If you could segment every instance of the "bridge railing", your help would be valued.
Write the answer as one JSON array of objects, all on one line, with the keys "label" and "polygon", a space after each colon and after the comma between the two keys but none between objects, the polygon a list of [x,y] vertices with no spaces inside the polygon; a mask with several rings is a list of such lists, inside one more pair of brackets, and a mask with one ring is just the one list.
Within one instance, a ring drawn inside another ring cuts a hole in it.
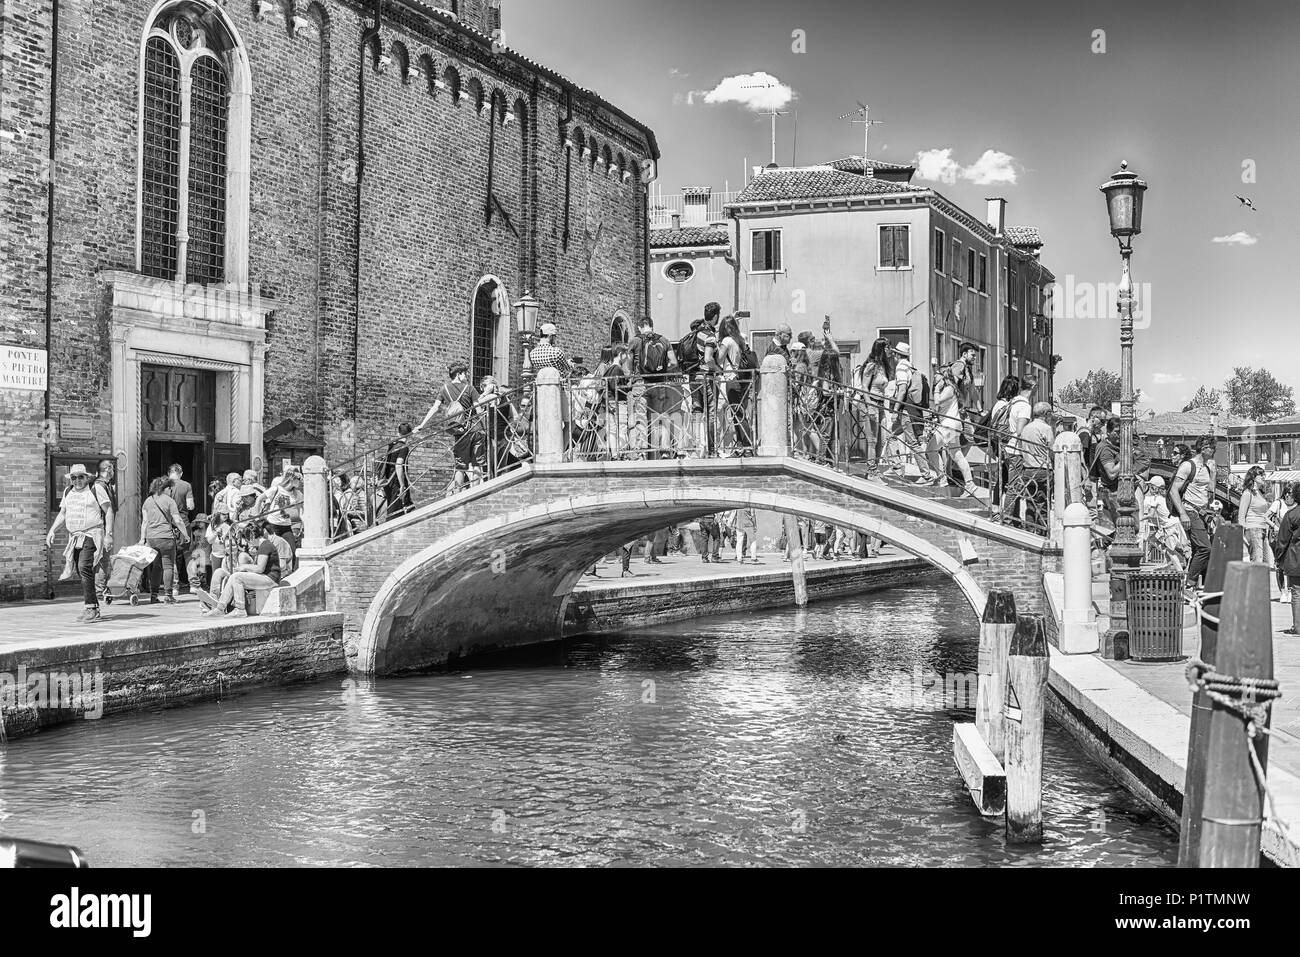
[{"label": "bridge railing", "polygon": [[340,541],[413,510],[418,504],[443,497],[515,469],[533,456],[533,389],[531,385],[484,395],[475,406],[450,418],[442,410],[424,431],[395,436],[328,470],[328,542]]},{"label": "bridge railing", "polygon": [[674,458],[721,458],[755,455],[759,403],[754,372],[730,374],[705,373],[689,376],[674,372],[656,375],[634,375],[615,370],[613,374],[573,377],[559,382],[564,461],[605,461]]},{"label": "bridge railing", "polygon": [[790,453],[850,474],[905,480],[915,475],[917,487],[956,488],[962,496],[977,500],[990,517],[1008,524],[1046,535],[1052,523],[1054,472],[1051,446],[1012,436],[1008,432],[958,412],[944,412],[793,370],[789,374],[788,426]]}]

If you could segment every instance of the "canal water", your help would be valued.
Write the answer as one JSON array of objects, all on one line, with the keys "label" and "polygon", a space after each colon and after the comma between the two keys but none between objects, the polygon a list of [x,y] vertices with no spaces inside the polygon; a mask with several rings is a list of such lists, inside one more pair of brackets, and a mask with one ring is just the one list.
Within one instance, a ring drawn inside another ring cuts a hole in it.
[{"label": "canal water", "polygon": [[1176,861],[1176,836],[1087,759],[1063,730],[1049,723],[1045,761],[1045,843],[1040,847],[1008,847],[999,824],[980,819],[952,763],[952,720],[972,718],[976,627],[963,597],[949,585],[922,579],[913,586],[809,608],[714,618],[571,641],[520,655],[476,661],[462,671],[367,683],[346,680],[255,692],[216,703],[60,727],[0,748],[0,833],[79,845],[94,865],[937,865],[1161,866]]}]

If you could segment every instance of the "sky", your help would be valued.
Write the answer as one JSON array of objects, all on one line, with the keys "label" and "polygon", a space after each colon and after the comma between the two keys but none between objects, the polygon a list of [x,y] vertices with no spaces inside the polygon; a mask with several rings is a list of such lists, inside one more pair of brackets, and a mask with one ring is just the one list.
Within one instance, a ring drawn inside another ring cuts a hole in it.
[{"label": "sky", "polygon": [[1115,310],[1088,306],[1092,289],[1119,282],[1120,260],[1099,189],[1123,159],[1150,185],[1131,267],[1145,308],[1135,343],[1135,383],[1158,410],[1180,409],[1201,384],[1218,388],[1236,365],[1265,366],[1286,384],[1300,388],[1300,345],[1291,271],[1299,262],[1300,242],[1284,229],[1286,209],[1300,214],[1300,177],[1287,173],[1300,154],[1300,7],[1292,2],[1046,2],[1039,4],[939,0],[908,6],[821,0],[712,0],[502,0],[505,42],[604,97],[655,131],[660,146],[659,185],[669,194],[694,185],[740,188],[746,166],[770,162],[771,119],[756,112],[788,98],[791,115],[778,117],[778,162],[808,165],[862,152],[862,127],[837,118],[865,101],[872,109],[871,156],[921,165],[914,184],[932,186],[982,220],[987,196],[1006,197],[1008,224],[1039,226],[1044,239],[1043,262],[1058,278],[1056,338],[1058,385],[1100,366],[1119,370],[1119,338]]}]

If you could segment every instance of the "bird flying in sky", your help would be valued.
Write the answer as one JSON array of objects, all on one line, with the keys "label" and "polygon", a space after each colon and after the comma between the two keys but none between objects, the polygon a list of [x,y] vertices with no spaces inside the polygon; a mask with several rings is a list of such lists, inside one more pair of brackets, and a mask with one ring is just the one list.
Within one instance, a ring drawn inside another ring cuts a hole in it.
[{"label": "bird flying in sky", "polygon": [[1240,196],[1236,196],[1242,206],[1257,212],[1258,210],[1250,198]]}]

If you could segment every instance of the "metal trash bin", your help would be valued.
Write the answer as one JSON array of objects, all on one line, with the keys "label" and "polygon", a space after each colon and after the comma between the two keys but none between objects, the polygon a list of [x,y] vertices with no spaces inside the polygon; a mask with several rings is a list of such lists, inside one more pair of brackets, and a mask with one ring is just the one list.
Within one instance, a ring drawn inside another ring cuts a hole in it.
[{"label": "metal trash bin", "polygon": [[1167,572],[1141,572],[1131,575],[1128,584],[1128,603],[1129,657],[1139,661],[1176,661],[1184,658],[1182,647],[1184,595],[1184,580],[1181,574]]}]

